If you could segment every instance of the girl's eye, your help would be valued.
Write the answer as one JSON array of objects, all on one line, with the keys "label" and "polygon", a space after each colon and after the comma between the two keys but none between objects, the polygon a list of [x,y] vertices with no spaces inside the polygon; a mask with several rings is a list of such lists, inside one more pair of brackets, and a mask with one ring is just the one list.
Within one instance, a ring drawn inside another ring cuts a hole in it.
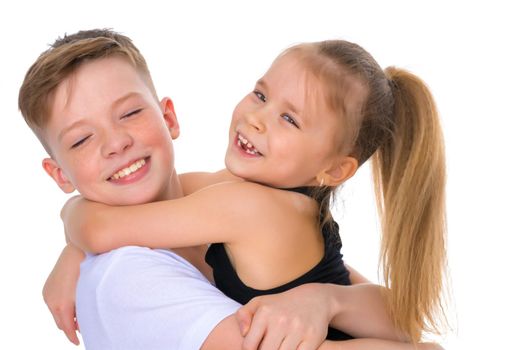
[{"label": "girl's eye", "polygon": [[87,136],[83,138],[77,142],[72,145],[71,148],[72,149],[76,148],[80,146],[86,141],[88,140],[91,135]]},{"label": "girl's eye", "polygon": [[294,127],[299,128],[299,126],[295,120],[294,119],[294,118],[287,114],[283,114],[281,117],[287,122],[293,125]]},{"label": "girl's eye", "polygon": [[134,110],[128,113],[121,117],[123,118],[121,119],[126,118],[127,118],[139,113],[143,110],[141,109],[136,109],[138,110]]},{"label": "girl's eye", "polygon": [[256,90],[253,92],[257,97],[257,98],[263,102],[266,102],[266,96],[260,92]]}]

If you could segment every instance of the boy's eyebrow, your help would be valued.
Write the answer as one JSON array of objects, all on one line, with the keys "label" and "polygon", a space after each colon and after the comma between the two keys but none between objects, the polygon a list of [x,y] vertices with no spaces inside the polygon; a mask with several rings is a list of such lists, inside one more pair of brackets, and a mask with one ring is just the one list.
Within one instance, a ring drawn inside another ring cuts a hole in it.
[{"label": "boy's eyebrow", "polygon": [[[114,108],[117,106],[130,98],[137,96],[141,97],[141,94],[137,92],[132,91],[118,98],[111,103],[111,107]],[[80,125],[86,122],[82,119],[73,123],[67,127],[60,131],[59,136],[58,134],[58,139],[61,140],[65,134],[79,125]]]},{"label": "boy's eyebrow", "polygon": [[62,139],[65,134],[79,125],[83,124],[86,122],[83,120],[78,120],[67,127],[61,130],[59,134],[58,135],[58,139],[59,141],[62,140]]},{"label": "boy's eyebrow", "polygon": [[112,107],[114,107],[119,104],[120,104],[126,100],[133,97],[140,97],[142,96],[140,93],[132,91],[132,92],[127,93],[124,95],[116,99],[116,100],[112,102]]}]

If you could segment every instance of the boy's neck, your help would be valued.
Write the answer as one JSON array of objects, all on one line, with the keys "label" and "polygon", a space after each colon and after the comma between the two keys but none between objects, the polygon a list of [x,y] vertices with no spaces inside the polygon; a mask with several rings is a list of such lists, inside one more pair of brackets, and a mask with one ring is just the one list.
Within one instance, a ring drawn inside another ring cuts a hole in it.
[{"label": "boy's neck", "polygon": [[[211,281],[213,280],[211,267],[205,262],[205,254],[207,250],[207,245],[199,245],[199,246],[179,248],[171,249],[171,250],[185,259],[189,262],[201,272],[207,278]],[[180,179],[174,168],[170,183],[169,188],[167,188],[165,200],[170,199],[175,199],[183,197],[183,193],[182,186]]]},{"label": "boy's neck", "polygon": [[183,196],[183,192],[181,183],[178,175],[175,169],[174,169],[169,183],[164,194],[160,199],[161,200],[166,200],[175,199],[179,198]]}]

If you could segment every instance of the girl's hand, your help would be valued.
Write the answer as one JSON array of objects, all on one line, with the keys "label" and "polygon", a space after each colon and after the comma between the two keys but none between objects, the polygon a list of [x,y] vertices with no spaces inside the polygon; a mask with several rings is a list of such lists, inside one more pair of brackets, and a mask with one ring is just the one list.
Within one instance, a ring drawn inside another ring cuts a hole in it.
[{"label": "girl's hand", "polygon": [[304,350],[317,349],[326,337],[330,316],[330,311],[329,299],[324,297],[324,293],[318,292],[319,284],[307,284],[279,294],[269,295],[254,298],[250,302],[239,309],[236,315],[243,336],[244,336],[243,350],[262,349],[299,349]]},{"label": "girl's hand", "polygon": [[79,345],[79,340],[76,333],[78,329],[75,316],[75,300],[76,286],[79,275],[79,266],[84,257],[84,253],[72,245],[67,245],[64,249],[51,273],[46,281],[43,290],[43,294],[44,300],[53,316],[58,328],[63,331],[69,340],[76,345]]},{"label": "girl's hand", "polygon": [[[406,347],[408,337],[395,329],[388,315],[385,304],[383,294],[386,290],[382,287],[371,284],[362,283],[354,286],[345,286],[329,284],[306,284],[280,294],[255,298],[237,312],[237,318],[241,328],[241,333],[245,338],[244,349],[256,349],[260,343],[263,349],[266,344],[272,344],[268,348],[276,347],[280,344],[286,344],[286,349],[302,344],[301,348],[316,348],[325,340],[328,325],[359,338],[374,339],[385,339],[385,348],[394,344],[402,349],[413,349]],[[294,344],[288,348],[288,343]]]}]

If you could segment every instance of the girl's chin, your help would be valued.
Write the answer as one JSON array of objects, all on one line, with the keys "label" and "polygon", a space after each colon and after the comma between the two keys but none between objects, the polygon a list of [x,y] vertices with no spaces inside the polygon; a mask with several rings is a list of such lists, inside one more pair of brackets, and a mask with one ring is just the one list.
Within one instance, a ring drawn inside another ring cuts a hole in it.
[{"label": "girl's chin", "polygon": [[246,164],[241,160],[235,157],[231,156],[227,156],[225,160],[225,166],[227,170],[231,173],[236,176],[243,177],[243,174],[245,174],[251,169],[247,169],[247,164]]}]

